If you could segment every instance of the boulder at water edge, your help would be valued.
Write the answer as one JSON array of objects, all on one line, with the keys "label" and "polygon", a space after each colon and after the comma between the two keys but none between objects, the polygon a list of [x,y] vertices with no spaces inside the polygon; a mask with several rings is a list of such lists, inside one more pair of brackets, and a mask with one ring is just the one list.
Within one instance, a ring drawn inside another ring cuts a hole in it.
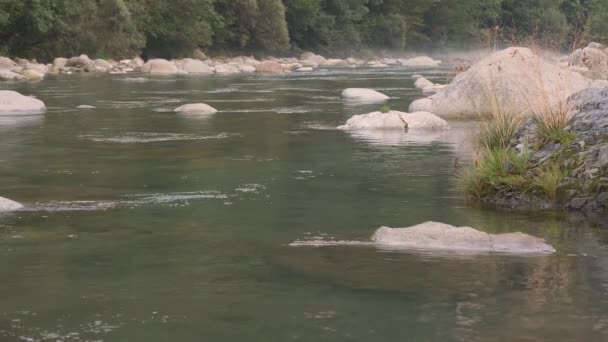
[{"label": "boulder at water edge", "polygon": [[9,70],[0,69],[0,81],[17,81],[26,80],[26,77],[16,73]]},{"label": "boulder at water edge", "polygon": [[6,212],[15,211],[20,209],[23,208],[23,205],[17,202],[8,199],[3,197],[0,197],[0,212]]},{"label": "boulder at water edge", "polygon": [[375,244],[392,248],[422,250],[439,250],[469,252],[491,252],[521,254],[547,254],[555,252],[554,248],[541,239],[522,233],[514,233],[495,235],[479,231],[469,227],[457,227],[441,223],[429,222],[411,227],[395,229],[384,227],[377,230],[371,238]]},{"label": "boulder at water edge", "polygon": [[425,56],[419,56],[421,57],[417,57],[409,59],[400,60],[400,62],[403,66],[420,67],[436,67],[440,65],[442,61],[435,60],[429,57]]},{"label": "boulder at water edge", "polygon": [[354,101],[369,102],[383,102],[391,98],[386,95],[371,89],[359,88],[348,88],[343,91],[341,95],[345,99]]},{"label": "boulder at water edge", "polygon": [[190,74],[209,74],[213,73],[213,71],[207,64],[200,60],[196,59],[185,59],[182,68],[184,71]]},{"label": "boulder at water edge", "polygon": [[441,130],[450,128],[446,121],[431,113],[423,112],[407,113],[396,111],[391,111],[387,113],[377,112],[360,115],[356,115],[349,119],[345,125],[337,127],[338,129],[349,130],[399,130],[428,129]]},{"label": "boulder at water edge", "polygon": [[160,75],[168,75],[180,73],[179,72],[178,68],[171,62],[164,59],[151,59],[145,63],[142,67],[141,71],[145,73],[155,74]]},{"label": "boulder at water edge", "polygon": [[218,111],[214,108],[206,104],[202,103],[197,103],[195,104],[187,104],[179,107],[174,110],[176,112],[186,113],[199,114],[213,114],[217,112]]},{"label": "boulder at water edge", "polygon": [[46,108],[45,104],[41,101],[37,99],[31,97],[25,96],[19,93],[14,91],[0,90],[0,114],[31,113],[38,113],[43,112]]},{"label": "boulder at water edge", "polygon": [[277,62],[273,61],[265,61],[255,66],[257,74],[258,73],[265,73],[280,74],[285,73],[285,70],[281,64]]},{"label": "boulder at water edge", "polygon": [[240,72],[238,65],[230,63],[226,63],[224,64],[219,64],[215,65],[215,71],[217,74],[221,74],[226,75],[236,74]]},{"label": "boulder at water edge", "polygon": [[547,62],[527,48],[513,47],[493,54],[474,65],[468,70],[456,76],[451,83],[430,97],[414,101],[409,108],[410,112],[421,111],[428,111],[445,118],[478,117],[479,113],[487,113],[492,112],[494,103],[498,103],[501,110],[509,113],[530,114],[535,110],[558,109],[563,106],[570,95],[585,88],[605,85],[606,81],[592,81],[577,73],[562,68],[558,65]]}]

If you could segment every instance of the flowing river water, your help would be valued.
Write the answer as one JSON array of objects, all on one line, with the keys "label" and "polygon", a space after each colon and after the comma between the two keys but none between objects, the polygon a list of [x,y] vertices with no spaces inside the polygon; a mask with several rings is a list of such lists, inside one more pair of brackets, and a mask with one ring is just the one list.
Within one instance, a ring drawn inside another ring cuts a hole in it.
[{"label": "flowing river water", "polygon": [[[517,341],[608,341],[608,232],[605,218],[501,211],[469,205],[454,189],[455,166],[471,160],[471,141],[476,125],[469,122],[453,122],[450,133],[351,133],[335,130],[351,116],[379,109],[379,105],[353,105],[340,100],[340,92],[347,87],[370,87],[391,96],[390,107],[405,111],[412,100],[421,97],[410,76],[418,72],[443,83],[449,70],[414,70],[391,68],[382,70],[342,70],[280,76],[175,77],[132,80],[133,76],[61,76],[38,83],[0,84],[0,88],[16,90],[42,99],[50,109],[44,116],[0,117],[0,195],[24,203],[25,210],[0,217],[0,341]],[[462,255],[384,251],[369,246],[289,247],[291,241],[325,239],[366,241],[379,226],[405,227],[431,220],[469,226],[492,233],[520,231],[547,239],[558,251],[548,256]],[[172,113],[175,106],[202,101],[220,109],[217,114],[204,117]],[[95,110],[74,109],[79,105],[95,105]]]}]

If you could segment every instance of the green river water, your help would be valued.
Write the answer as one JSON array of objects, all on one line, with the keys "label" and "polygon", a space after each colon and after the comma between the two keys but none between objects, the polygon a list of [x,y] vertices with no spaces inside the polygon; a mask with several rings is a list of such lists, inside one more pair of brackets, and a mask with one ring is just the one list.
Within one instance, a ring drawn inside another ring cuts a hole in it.
[{"label": "green river water", "polygon": [[[0,195],[25,204],[22,211],[0,217],[0,341],[391,341],[608,341],[608,228],[606,219],[550,213],[509,212],[471,206],[454,190],[454,164],[468,162],[475,123],[452,121],[453,131],[440,133],[349,133],[333,129],[351,116],[378,109],[378,105],[351,105],[340,100],[340,92],[347,87],[375,88],[392,97],[391,108],[404,111],[421,92],[413,88],[412,73],[422,73],[441,83],[448,71],[394,69],[338,71],[282,76],[194,77],[153,78],[142,83],[124,79],[132,76],[61,76],[38,83],[0,84],[1,89],[12,89],[42,99],[50,109],[44,116],[0,117]],[[559,250],[551,256],[460,255],[382,251],[369,246],[289,247],[294,240],[327,239],[366,241],[379,226],[404,227],[430,220],[473,227],[489,232],[521,231],[544,238]],[[221,110],[213,116],[201,117],[172,113],[175,106],[202,101]],[[74,109],[84,104],[97,106],[95,110]]]}]

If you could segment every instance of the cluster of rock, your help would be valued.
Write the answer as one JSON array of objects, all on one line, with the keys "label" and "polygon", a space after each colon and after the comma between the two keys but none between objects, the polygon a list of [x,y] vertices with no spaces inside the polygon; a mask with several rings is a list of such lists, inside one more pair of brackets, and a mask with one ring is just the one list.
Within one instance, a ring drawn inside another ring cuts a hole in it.
[{"label": "cluster of rock", "polygon": [[[437,93],[428,97],[414,101],[409,108],[410,112],[424,111],[433,113],[445,118],[476,118],[481,114],[490,113],[497,110],[504,112],[516,114],[531,114],[548,110],[558,110],[564,105],[570,95],[587,88],[608,86],[608,81],[598,80],[593,80],[560,65],[546,60],[529,49],[521,47],[512,47],[493,54],[475,64],[469,69],[459,74],[447,86],[437,89]],[[419,85],[423,87],[431,87],[429,83]],[[426,83],[423,79],[420,83]]]},{"label": "cluster of rock", "polygon": [[572,109],[571,118],[565,130],[572,136],[572,142],[568,144],[544,143],[540,142],[537,136],[537,129],[535,120],[531,119],[517,132],[510,146],[520,152],[527,151],[532,154],[530,161],[531,178],[533,173],[546,168],[553,163],[558,163],[560,168],[567,171],[564,179],[559,186],[559,197],[557,202],[547,202],[533,193],[523,193],[513,190],[506,189],[495,194],[487,200],[503,205],[514,207],[551,207],[566,208],[574,210],[597,211],[608,210],[608,88],[590,88],[573,95],[568,101]]},{"label": "cluster of rock", "polygon": [[399,65],[414,67],[437,67],[441,62],[428,57],[418,57],[407,59],[384,58],[364,59],[355,58],[339,59],[330,59],[308,52],[304,53],[298,58],[278,58],[270,57],[264,60],[260,60],[247,56],[240,56],[232,58],[225,58],[209,59],[201,50],[196,50],[191,58],[171,60],[159,59],[152,59],[145,62],[139,57],[117,61],[100,59],[92,59],[85,55],[68,58],[56,57],[52,64],[41,64],[34,60],[30,61],[22,59],[12,60],[6,57],[0,57],[0,81],[41,80],[48,74],[87,72],[118,74],[133,72],[140,72],[161,75],[184,74],[216,74],[227,75],[243,73],[258,73],[281,74],[291,72],[309,72],[319,68],[348,68],[361,67],[380,68]]}]

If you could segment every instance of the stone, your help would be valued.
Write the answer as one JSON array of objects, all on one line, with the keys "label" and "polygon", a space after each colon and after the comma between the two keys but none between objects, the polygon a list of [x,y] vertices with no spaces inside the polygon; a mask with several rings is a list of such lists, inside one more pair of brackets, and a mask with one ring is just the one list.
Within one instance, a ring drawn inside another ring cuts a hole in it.
[{"label": "stone", "polygon": [[60,69],[64,68],[66,65],[68,60],[67,59],[62,57],[58,57],[53,60],[53,66]]},{"label": "stone", "polygon": [[296,69],[297,72],[312,72],[314,69],[311,67],[304,67]]},{"label": "stone", "polygon": [[575,210],[579,210],[583,208],[589,201],[589,198],[582,198],[578,197],[580,198],[575,198],[570,201],[567,206],[570,209]]},{"label": "stone", "polygon": [[178,68],[172,63],[167,60],[163,59],[151,59],[144,64],[141,69],[142,72],[147,73],[158,75],[170,75],[179,73]]},{"label": "stone", "polygon": [[25,96],[17,92],[13,91],[4,90],[0,90],[0,114],[19,114],[40,113],[46,110],[45,104],[41,101],[37,99],[31,97]]},{"label": "stone", "polygon": [[0,69],[0,81],[19,81],[26,80],[26,77],[12,71],[3,69]]},{"label": "stone", "polygon": [[202,103],[196,103],[194,104],[187,104],[179,107],[174,110],[174,112],[186,113],[199,114],[213,114],[217,112],[218,111],[214,108],[206,104]]},{"label": "stone", "polygon": [[604,167],[608,166],[608,145],[605,145],[600,148],[598,152],[598,159],[597,164],[598,162],[599,167]]},{"label": "stone", "polygon": [[400,60],[401,65],[405,66],[416,67],[436,67],[440,65],[442,61],[435,60],[429,57],[425,56],[419,56],[421,57],[417,57],[408,59],[404,59]]},{"label": "stone", "polygon": [[31,81],[40,80],[44,79],[45,75],[42,73],[36,70],[30,69],[26,70],[24,70],[21,74],[26,78]]},{"label": "stone", "polygon": [[383,102],[391,98],[386,95],[371,89],[361,88],[349,88],[344,90],[341,94],[342,98],[353,101],[368,102],[372,103],[379,102]]},{"label": "stone", "polygon": [[94,62],[96,66],[102,68],[106,70],[109,70],[113,68],[113,65],[107,61],[103,59],[95,59]]},{"label": "stone", "polygon": [[320,65],[325,63],[326,59],[322,56],[309,52],[306,52],[300,55],[300,63],[304,66],[314,66],[312,65],[307,65],[307,63],[311,63],[315,65]]},{"label": "stone", "polygon": [[23,208],[24,206],[23,205],[19,203],[3,197],[0,197],[0,212],[10,212],[18,210]]},{"label": "stone", "polygon": [[396,111],[391,111],[387,113],[378,112],[360,115],[356,115],[349,119],[345,125],[337,127],[338,129],[347,130],[410,130],[423,129],[440,130],[449,129],[448,123],[444,120],[430,113],[423,112],[407,113]]},{"label": "stone", "polygon": [[200,60],[196,59],[185,59],[181,69],[190,74],[209,74],[213,73],[213,70],[205,63]]},{"label": "stone", "polygon": [[215,67],[215,72],[218,74],[230,75],[231,74],[236,74],[240,72],[237,65],[229,63],[225,63],[227,64],[216,64]]},{"label": "stone", "polygon": [[437,250],[457,252],[476,253],[542,254],[554,253],[555,249],[544,240],[533,236],[521,233],[514,233],[495,235],[479,231],[470,227],[457,227],[446,224],[434,222],[429,222],[407,228],[399,228],[395,229],[386,227],[379,228],[373,235],[371,241],[377,245],[391,248],[419,250]]},{"label": "stone", "polygon": [[425,88],[434,86],[435,84],[427,79],[421,76],[417,78],[415,82],[415,87],[419,89],[423,89]]},{"label": "stone", "polygon": [[83,55],[76,57],[69,58],[66,62],[65,67],[78,68],[88,72],[92,72],[95,71],[95,66],[96,68],[95,62],[91,60],[88,56],[83,54]]},{"label": "stone", "polygon": [[240,71],[244,73],[255,73],[256,71],[256,67],[251,65],[241,65],[239,68]]},{"label": "stone", "polygon": [[264,61],[256,66],[256,72],[259,73],[265,73],[280,74],[285,73],[285,70],[281,64],[277,62],[271,61]]},{"label": "stone", "polygon": [[11,69],[17,66],[17,63],[16,63],[12,60],[10,58],[4,57],[0,57],[0,70],[5,69]]},{"label": "stone", "polygon": [[575,50],[569,57],[568,63],[571,68],[577,68],[579,69],[574,69],[586,76],[594,78],[608,79],[608,53],[602,45],[597,43],[590,43],[587,47]]},{"label": "stone", "polygon": [[477,118],[482,113],[491,113],[496,103],[502,111],[517,114],[532,115],[535,110],[558,110],[564,106],[569,96],[583,89],[600,84],[583,76],[548,62],[533,53],[529,48],[512,47],[495,53],[475,64],[471,68],[455,77],[450,84],[430,97],[414,101],[410,106],[409,111],[428,111],[445,118]]}]

